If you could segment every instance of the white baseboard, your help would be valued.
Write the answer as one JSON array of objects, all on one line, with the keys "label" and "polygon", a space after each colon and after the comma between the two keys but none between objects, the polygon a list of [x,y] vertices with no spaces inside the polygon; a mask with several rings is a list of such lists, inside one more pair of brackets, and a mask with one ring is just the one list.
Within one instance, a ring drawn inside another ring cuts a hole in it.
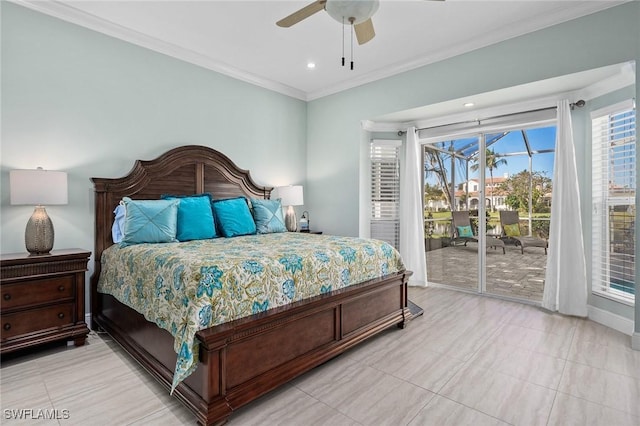
[{"label": "white baseboard", "polygon": [[640,332],[635,332],[632,337],[632,345],[631,343],[632,349],[640,351]]},{"label": "white baseboard", "polygon": [[85,322],[89,328],[90,330],[91,328],[91,313],[85,313]]},{"label": "white baseboard", "polygon": [[593,321],[613,329],[630,336],[634,335],[634,321],[630,319],[617,315],[605,310],[597,308],[593,306],[588,306],[588,318]]}]

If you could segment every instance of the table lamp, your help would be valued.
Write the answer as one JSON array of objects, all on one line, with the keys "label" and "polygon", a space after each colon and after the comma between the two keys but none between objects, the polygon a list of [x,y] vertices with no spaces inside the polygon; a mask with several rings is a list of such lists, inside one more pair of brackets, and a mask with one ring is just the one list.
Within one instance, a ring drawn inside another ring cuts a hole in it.
[{"label": "table lamp", "polygon": [[287,210],[285,216],[285,225],[288,231],[294,232],[297,231],[297,221],[296,214],[292,206],[304,205],[303,192],[303,187],[300,185],[290,185],[275,188],[272,198],[280,198],[282,206],[287,206]]},{"label": "table lamp", "polygon": [[26,226],[25,235],[25,243],[27,251],[32,254],[47,254],[52,250],[54,241],[54,230],[53,225],[43,205],[63,205],[68,203],[67,173],[59,171],[50,171],[40,168],[33,170],[10,170],[10,204],[15,205],[34,205],[35,209]]}]

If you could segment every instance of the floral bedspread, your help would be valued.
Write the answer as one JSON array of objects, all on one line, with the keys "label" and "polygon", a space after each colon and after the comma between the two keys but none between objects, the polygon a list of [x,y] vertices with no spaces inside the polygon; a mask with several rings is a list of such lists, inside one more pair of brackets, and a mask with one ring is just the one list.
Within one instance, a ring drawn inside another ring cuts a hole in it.
[{"label": "floral bedspread", "polygon": [[102,253],[102,268],[97,291],[112,295],[125,304],[143,314],[146,319],[169,331],[174,337],[174,349],[178,355],[172,389],[194,371],[198,362],[197,331],[293,302],[405,269],[399,254],[393,247],[382,241],[365,239],[285,232],[279,233],[162,244],[140,244],[122,248],[115,244]]}]

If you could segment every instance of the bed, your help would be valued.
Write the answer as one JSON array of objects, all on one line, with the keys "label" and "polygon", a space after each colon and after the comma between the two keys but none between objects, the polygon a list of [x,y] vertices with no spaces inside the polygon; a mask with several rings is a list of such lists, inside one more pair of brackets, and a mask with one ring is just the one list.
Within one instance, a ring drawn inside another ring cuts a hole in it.
[{"label": "bed", "polygon": [[[172,334],[112,295],[98,291],[104,257],[114,249],[112,239],[114,209],[124,197],[140,200],[158,199],[164,194],[186,195],[208,193],[218,200],[239,197],[269,199],[271,188],[255,184],[248,171],[239,168],[223,154],[208,147],[191,145],[175,148],[150,161],[138,160],[129,174],[120,178],[92,178],[95,192],[95,263],[91,283],[92,328],[104,330],[177,398],[193,412],[199,424],[223,424],[235,410],[389,327],[403,328],[412,317],[407,298],[407,281],[412,272],[402,269],[344,287],[327,285],[320,294],[268,309],[199,330],[195,333],[197,366],[193,372],[178,382],[174,382],[176,362],[179,357],[174,348],[176,340]],[[314,238],[319,236],[295,234],[294,238]]]}]

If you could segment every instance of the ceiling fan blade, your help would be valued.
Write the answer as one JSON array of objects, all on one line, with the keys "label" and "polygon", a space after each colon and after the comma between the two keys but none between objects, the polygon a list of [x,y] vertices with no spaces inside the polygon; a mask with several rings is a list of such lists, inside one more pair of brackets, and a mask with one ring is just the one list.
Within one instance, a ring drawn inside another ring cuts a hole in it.
[{"label": "ceiling fan blade", "polygon": [[278,21],[276,24],[281,27],[289,27],[295,24],[324,9],[325,4],[327,0],[318,0],[310,4],[297,11],[286,17]]},{"label": "ceiling fan blade", "polygon": [[354,25],[355,32],[359,46],[371,40],[375,35],[373,24],[371,18],[361,23]]}]

